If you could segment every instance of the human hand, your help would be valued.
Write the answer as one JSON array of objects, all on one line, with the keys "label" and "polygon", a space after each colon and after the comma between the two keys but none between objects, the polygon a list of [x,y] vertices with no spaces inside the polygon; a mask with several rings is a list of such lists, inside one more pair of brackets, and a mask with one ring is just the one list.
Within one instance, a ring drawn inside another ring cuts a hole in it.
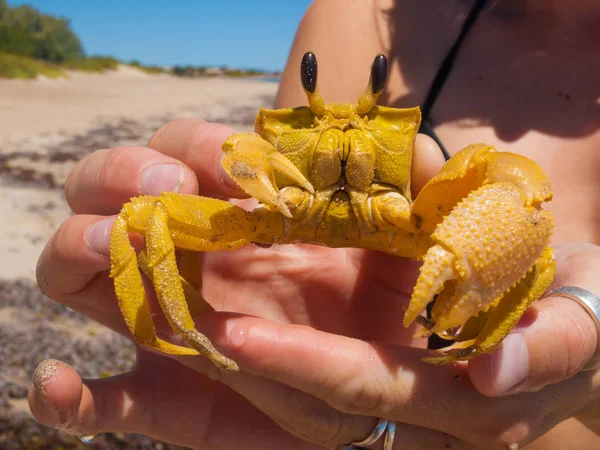
[{"label": "human hand", "polygon": [[[47,425],[62,427],[74,434],[92,434],[102,431],[135,431],[190,446],[198,446],[239,422],[249,426],[235,426],[240,434],[228,434],[247,448],[259,425],[265,431],[260,439],[273,442],[273,448],[289,448],[301,445],[298,439],[280,431],[275,422],[297,435],[328,445],[346,437],[336,434],[336,423],[357,423],[350,428],[348,438],[372,426],[372,419],[334,412],[323,402],[289,387],[243,373],[230,375],[219,374],[204,358],[174,358],[142,351],[132,372],[112,379],[82,382],[72,369],[54,362],[43,364],[36,374],[30,401],[35,416]],[[199,193],[221,198],[238,197],[244,195],[220,168],[221,142],[235,131],[224,126],[188,120],[174,122],[160,130],[151,140],[148,147],[128,147],[96,152],[77,165],[70,176],[66,188],[67,199],[76,215],[68,219],[52,238],[39,260],[38,281],[47,295],[125,335],[129,335],[117,306],[112,284],[108,276],[108,236],[113,217],[132,196],[177,189],[182,193]],[[417,264],[387,255],[355,249],[334,249],[312,246],[285,246],[268,249],[249,246],[235,252],[216,252],[203,255],[204,295],[216,309],[255,315],[283,324],[290,323],[306,325],[318,330],[396,345],[425,345],[412,340],[413,330],[398,326],[397,318],[402,316],[417,275]],[[439,151],[427,137],[418,137],[415,150],[413,190],[417,191],[443,162]],[[180,363],[223,381],[244,397],[184,367]],[[199,328],[211,327],[210,316],[232,317],[217,313],[198,318]],[[165,321],[155,314],[159,333],[170,334]],[[206,428],[216,420],[224,426],[216,431]],[[297,405],[308,407],[311,411],[295,411]],[[181,419],[183,409],[191,419]],[[251,403],[263,410],[262,415]],[[270,448],[263,442],[260,448]]]},{"label": "human hand", "polygon": [[[468,448],[505,449],[516,443],[521,446],[530,443],[569,417],[577,417],[592,428],[600,422],[600,370],[581,371],[596,351],[598,335],[594,321],[578,303],[562,297],[550,296],[537,301],[498,350],[464,363],[432,366],[421,361],[430,351],[391,343],[371,342],[334,335],[308,327],[280,324],[253,317],[232,318],[221,324],[223,318],[211,317],[213,330],[218,330],[210,335],[223,351],[238,362],[243,371],[265,377],[316,397],[342,413],[383,418],[398,422],[397,448]],[[551,288],[568,285],[578,286],[593,292],[600,292],[597,274],[600,267],[600,248],[591,244],[565,244],[556,247],[557,273]],[[423,440],[424,429],[429,429],[428,439],[437,439],[437,446]],[[355,440],[359,440],[370,433],[356,430]],[[347,436],[349,432],[340,431],[339,436]]]}]

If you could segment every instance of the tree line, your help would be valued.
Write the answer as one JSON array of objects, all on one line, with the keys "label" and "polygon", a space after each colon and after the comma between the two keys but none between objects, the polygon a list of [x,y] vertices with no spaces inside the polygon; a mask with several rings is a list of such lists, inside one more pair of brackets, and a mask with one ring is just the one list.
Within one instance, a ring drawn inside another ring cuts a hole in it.
[{"label": "tree line", "polygon": [[0,0],[0,52],[8,53],[40,59],[55,63],[61,63],[85,57],[85,53],[80,40],[70,27],[69,21],[65,18],[43,14],[31,6],[27,5],[9,7],[6,0]]},{"label": "tree line", "polygon": [[10,8],[5,0],[0,0],[0,52],[8,53],[40,59],[56,63],[60,63],[85,57],[85,53],[79,39],[73,31],[67,19],[60,17],[55,17],[48,14],[43,14],[31,6],[27,5],[18,6]]}]

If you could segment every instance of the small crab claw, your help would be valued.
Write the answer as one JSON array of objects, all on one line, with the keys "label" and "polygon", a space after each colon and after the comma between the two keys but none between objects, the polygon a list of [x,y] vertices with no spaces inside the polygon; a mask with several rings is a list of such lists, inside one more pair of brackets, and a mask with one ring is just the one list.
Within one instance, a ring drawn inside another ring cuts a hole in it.
[{"label": "small crab claw", "polygon": [[553,221],[550,213],[528,204],[527,195],[512,183],[500,182],[479,187],[458,204],[452,211],[436,228],[432,238],[435,244],[424,256],[424,261],[404,322],[407,327],[439,293],[432,311],[432,332],[443,337],[448,335],[448,330],[453,330],[450,337],[470,319],[487,310],[499,301],[510,291],[533,269],[534,265],[548,244],[552,233]]},{"label": "small crab claw", "polygon": [[229,137],[223,145],[223,150],[226,154],[221,163],[227,172],[244,191],[261,202],[274,208],[290,219],[293,215],[280,193],[275,181],[275,170],[312,194],[315,192],[312,185],[294,164],[274,147],[255,133],[238,133]]}]

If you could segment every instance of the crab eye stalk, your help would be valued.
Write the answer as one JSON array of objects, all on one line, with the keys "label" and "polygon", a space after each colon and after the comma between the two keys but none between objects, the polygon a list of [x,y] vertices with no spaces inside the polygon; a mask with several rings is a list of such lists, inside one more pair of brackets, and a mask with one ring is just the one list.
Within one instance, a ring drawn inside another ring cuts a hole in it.
[{"label": "crab eye stalk", "polygon": [[387,57],[383,54],[378,54],[375,58],[372,65],[371,70],[371,89],[374,94],[380,94],[383,90],[385,86],[387,80],[388,68],[388,62]]},{"label": "crab eye stalk", "polygon": [[305,90],[310,93],[314,93],[316,88],[317,74],[318,73],[317,62],[316,56],[312,52],[308,52],[303,55],[301,66],[301,77],[302,85]]},{"label": "crab eye stalk", "polygon": [[360,98],[355,112],[360,115],[367,114],[375,105],[377,99],[384,89],[387,78],[388,68],[388,62],[386,56],[382,54],[378,54],[375,58],[372,64],[371,69],[370,79],[365,92]]},{"label": "crab eye stalk", "polygon": [[322,115],[326,114],[327,110],[323,100],[317,90],[317,75],[318,73],[316,56],[311,51],[304,54],[301,63],[300,74],[302,85],[308,98],[309,107],[312,112],[317,115]]}]

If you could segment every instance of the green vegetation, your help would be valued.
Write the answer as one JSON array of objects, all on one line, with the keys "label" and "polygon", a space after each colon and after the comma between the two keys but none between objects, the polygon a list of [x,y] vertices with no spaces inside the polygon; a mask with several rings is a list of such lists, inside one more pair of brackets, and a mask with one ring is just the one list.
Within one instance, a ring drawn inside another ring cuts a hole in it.
[{"label": "green vegetation", "polygon": [[203,67],[196,67],[189,65],[185,66],[177,65],[171,68],[171,73],[177,76],[186,77],[215,76],[217,74],[207,73],[207,68]]},{"label": "green vegetation", "polygon": [[61,63],[69,60],[86,57],[78,37],[70,28],[68,20],[64,18],[58,18],[41,13],[29,5],[25,5],[12,8],[8,7],[6,0],[0,0],[0,51],[34,58],[56,63]]},{"label": "green vegetation", "polygon": [[265,75],[265,73],[261,71],[253,69],[248,69],[244,70],[240,69],[236,69],[224,68],[222,73],[226,76],[235,77],[243,77],[260,76]]},{"label": "green vegetation", "polygon": [[79,70],[89,72],[102,72],[116,69],[120,63],[116,59],[109,57],[87,57],[78,36],[72,31],[68,20],[41,13],[30,5],[24,5],[12,8],[8,6],[6,0],[0,0],[0,77],[15,78],[34,78],[39,75],[55,78],[66,75],[66,70]]},{"label": "green vegetation", "polygon": [[79,70],[89,72],[103,72],[107,70],[116,70],[120,62],[114,58],[98,56],[94,57],[73,59],[65,62],[61,65],[66,69],[73,70]]},{"label": "green vegetation", "polygon": [[147,66],[143,65],[139,62],[140,61],[134,60],[128,63],[128,65],[139,69],[149,74],[155,75],[153,74],[167,73],[167,71],[160,67],[154,66]]},{"label": "green vegetation", "polygon": [[23,56],[15,55],[7,53],[0,53],[0,77],[5,78],[22,78],[20,79],[36,78],[39,74],[51,78],[57,78],[66,76],[65,72],[57,65],[50,63]]}]

